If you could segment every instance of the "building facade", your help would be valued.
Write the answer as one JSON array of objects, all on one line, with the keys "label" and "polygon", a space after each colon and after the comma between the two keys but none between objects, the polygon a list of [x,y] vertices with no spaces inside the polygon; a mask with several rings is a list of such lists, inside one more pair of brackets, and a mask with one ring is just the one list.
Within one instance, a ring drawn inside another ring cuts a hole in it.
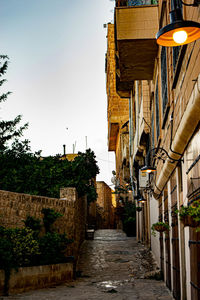
[{"label": "building facade", "polygon": [[96,207],[96,223],[97,229],[109,229],[114,228],[114,209],[112,201],[112,191],[110,187],[103,181],[97,181],[96,183],[98,198],[97,196]]},{"label": "building facade", "polygon": [[[114,27],[114,47],[115,75],[113,79],[119,97],[115,100],[122,104],[125,99],[128,103],[129,120],[129,168],[131,180],[134,184],[134,198],[143,209],[137,216],[137,238],[151,247],[158,264],[163,272],[166,284],[171,291],[175,299],[182,299],[195,300],[200,299],[200,234],[197,229],[189,226],[184,226],[177,213],[183,206],[193,206],[196,201],[200,201],[200,67],[200,39],[188,44],[175,47],[158,46],[155,37],[160,28],[170,23],[170,11],[174,10],[178,2],[168,1],[149,2],[143,1],[138,4],[127,1],[116,1],[114,24],[108,24],[108,33],[110,25]],[[193,21],[200,22],[200,13],[199,6],[186,6],[180,5],[184,19]],[[169,224],[170,230],[162,233],[157,233],[155,237],[151,235],[151,226],[159,221]],[[147,164],[154,167],[154,173],[142,173],[140,169]],[[107,94],[112,80],[108,79],[110,70],[107,69]],[[117,140],[119,132],[113,134]]]}]

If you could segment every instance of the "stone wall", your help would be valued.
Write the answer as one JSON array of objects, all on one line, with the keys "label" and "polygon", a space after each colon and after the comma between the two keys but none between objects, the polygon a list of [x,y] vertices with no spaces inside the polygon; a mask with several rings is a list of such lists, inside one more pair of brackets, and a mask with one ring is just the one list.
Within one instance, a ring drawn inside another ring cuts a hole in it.
[{"label": "stone wall", "polygon": [[[48,287],[56,284],[60,284],[73,279],[73,262],[69,263],[57,264],[52,265],[48,265],[29,267],[19,268],[18,271],[12,270],[9,282],[9,289],[8,294],[14,294],[24,292],[32,289],[36,289]],[[4,285],[4,271],[0,269],[0,295],[3,295]]]},{"label": "stone wall", "polygon": [[78,251],[81,243],[84,239],[85,235],[86,213],[86,197],[78,198],[78,196],[75,188],[62,188],[60,192],[60,199],[29,195],[5,191],[0,191],[0,225],[10,228],[17,227],[24,227],[23,219],[24,221],[28,215],[38,218],[42,220],[43,216],[41,212],[42,208],[50,208],[54,210],[63,214],[63,216],[57,219],[54,225],[58,233],[66,233],[67,237],[74,240],[72,244],[68,246],[67,254],[75,256],[76,260],[78,256]]}]

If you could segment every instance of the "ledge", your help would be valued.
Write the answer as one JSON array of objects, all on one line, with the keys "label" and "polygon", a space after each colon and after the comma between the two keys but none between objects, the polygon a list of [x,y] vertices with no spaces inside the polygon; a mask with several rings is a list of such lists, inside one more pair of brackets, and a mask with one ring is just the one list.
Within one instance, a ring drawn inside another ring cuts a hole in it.
[{"label": "ledge", "polygon": [[[28,267],[22,267],[17,270],[19,271],[12,270],[9,282],[9,287],[8,294],[14,294],[21,293],[27,291],[37,289],[44,288],[63,283],[67,281],[71,281],[73,278],[73,273],[74,265],[72,261],[72,262],[49,265],[36,266]],[[4,285],[4,271],[0,269],[0,295],[3,295]]]}]

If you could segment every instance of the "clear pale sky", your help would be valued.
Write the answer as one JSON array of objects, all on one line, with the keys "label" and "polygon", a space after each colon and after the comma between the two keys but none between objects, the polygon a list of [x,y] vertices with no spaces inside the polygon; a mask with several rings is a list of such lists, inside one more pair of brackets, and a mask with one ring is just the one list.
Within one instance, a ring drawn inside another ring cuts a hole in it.
[{"label": "clear pale sky", "polygon": [[87,135],[88,145],[96,154],[100,170],[100,174],[97,179],[102,180],[110,184],[111,173],[115,166],[113,153],[107,151],[107,107],[105,65],[105,57],[107,42],[106,36],[107,31],[102,25],[113,20],[113,10],[114,2],[109,0],[0,0],[0,35],[1,47],[0,54],[5,54],[9,56],[10,62],[6,77],[8,81],[4,86],[3,91],[11,91],[12,93],[4,104],[1,104],[0,117],[6,120],[12,119],[19,114],[23,115],[22,123],[29,122],[29,127],[24,136],[31,141],[32,151],[42,150],[42,156],[63,153],[63,144],[66,144],[67,152],[72,154],[73,144],[77,144],[74,152],[85,151]]}]

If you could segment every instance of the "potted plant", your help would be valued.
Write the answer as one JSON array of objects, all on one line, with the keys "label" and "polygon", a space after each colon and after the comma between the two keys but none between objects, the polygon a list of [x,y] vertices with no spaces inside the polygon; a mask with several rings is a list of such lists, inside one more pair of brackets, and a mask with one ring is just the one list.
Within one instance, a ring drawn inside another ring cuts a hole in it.
[{"label": "potted plant", "polygon": [[170,227],[169,229],[169,224],[167,223],[162,222],[159,222],[152,224],[151,228],[152,232],[152,235],[155,236],[156,236],[156,231],[158,232],[162,232],[169,231]]},{"label": "potted plant", "polygon": [[[179,215],[180,219],[184,225],[185,226],[196,227],[200,226],[200,202],[195,200],[191,206],[183,206],[180,208],[181,209],[176,211]],[[197,231],[199,231],[198,229]]]},{"label": "potted plant", "polygon": [[136,211],[139,212],[143,211],[142,210],[142,207],[138,207],[140,206],[136,207]]}]

